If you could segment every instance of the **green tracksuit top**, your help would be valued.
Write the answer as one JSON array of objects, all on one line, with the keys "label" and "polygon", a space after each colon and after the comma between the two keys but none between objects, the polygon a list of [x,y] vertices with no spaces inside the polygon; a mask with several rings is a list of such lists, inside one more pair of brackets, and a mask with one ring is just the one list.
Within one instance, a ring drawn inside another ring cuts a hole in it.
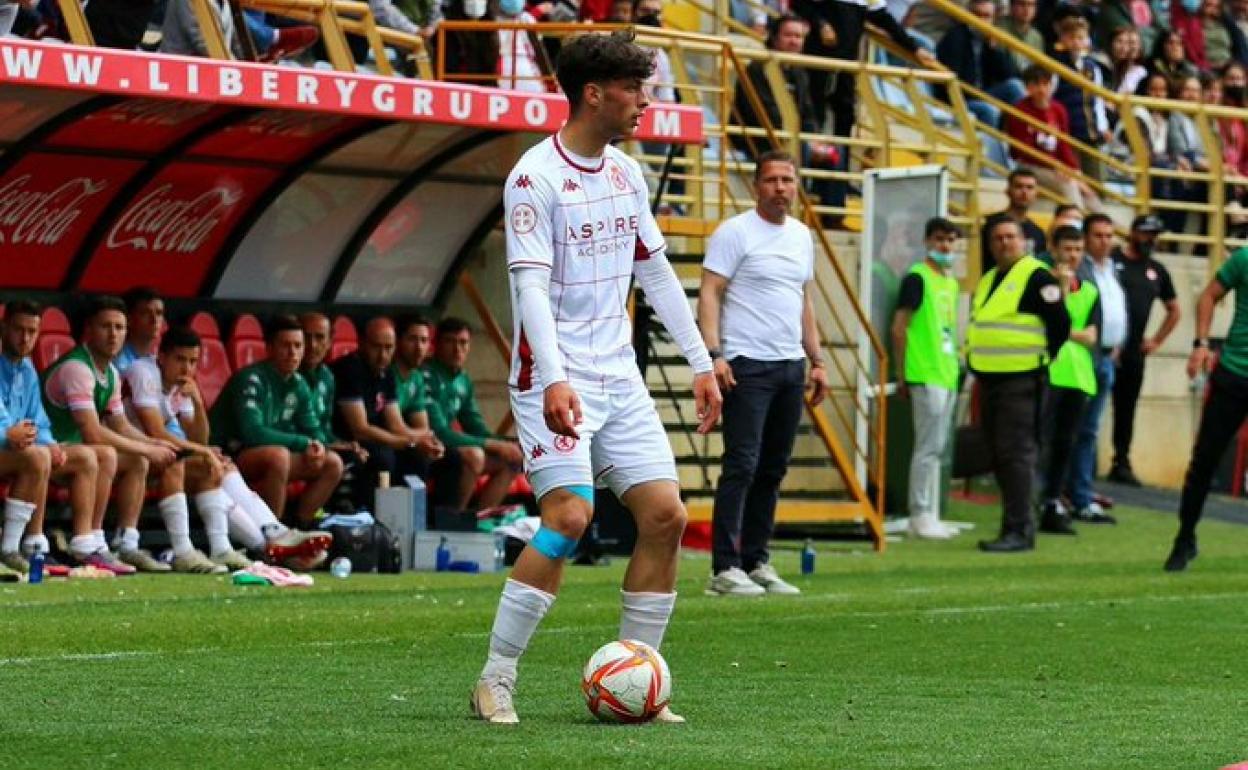
[{"label": "green tracksuit top", "polygon": [[[449,448],[468,446],[482,447],[486,440],[495,438],[486,425],[477,405],[473,383],[465,371],[453,372],[437,360],[432,360],[425,369],[425,380],[427,388],[427,409],[430,426],[442,443]],[[458,421],[458,428],[453,424]]]},{"label": "green tracksuit top", "polygon": [[213,443],[225,445],[237,443],[245,447],[280,445],[296,453],[304,452],[312,439],[331,444],[333,439],[317,421],[312,393],[305,379],[296,373],[284,378],[269,361],[261,361],[239,370],[229,381],[210,413]]}]

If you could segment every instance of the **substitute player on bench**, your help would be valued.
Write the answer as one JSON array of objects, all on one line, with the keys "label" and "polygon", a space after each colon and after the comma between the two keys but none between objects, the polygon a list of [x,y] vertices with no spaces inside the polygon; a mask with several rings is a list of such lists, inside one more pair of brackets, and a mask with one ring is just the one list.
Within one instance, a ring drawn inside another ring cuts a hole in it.
[{"label": "substitute player on bench", "polygon": [[[564,564],[591,519],[594,481],[610,487],[633,513],[638,527],[638,541],[623,582],[623,607],[619,636],[659,647],[672,612],[679,543],[686,519],[670,444],[635,361],[626,303],[631,279],[636,277],[648,300],[692,366],[700,433],[710,430],[718,419],[722,402],[709,359],[682,288],[665,255],[663,238],[648,208],[646,184],[639,164],[608,143],[633,134],[648,103],[644,83],[654,70],[653,54],[633,44],[631,33],[587,34],[565,44],[559,56],[556,75],[569,101],[571,118],[559,132],[528,151],[510,173],[505,190],[507,249],[516,324],[509,394],[530,479],[541,508],[542,526],[520,556],[504,589],[493,627],[486,665],[470,699],[477,717],[499,725],[519,722],[513,703],[518,660],[558,591]],[[657,721],[685,721],[665,708]]]}]

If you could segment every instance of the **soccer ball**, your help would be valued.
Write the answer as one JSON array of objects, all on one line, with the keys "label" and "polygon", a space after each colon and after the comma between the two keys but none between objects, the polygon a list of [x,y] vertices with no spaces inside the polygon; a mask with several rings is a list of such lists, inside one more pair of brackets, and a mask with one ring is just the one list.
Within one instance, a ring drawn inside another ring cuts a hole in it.
[{"label": "soccer ball", "polygon": [[611,641],[596,651],[585,666],[581,685],[588,709],[602,722],[644,723],[654,718],[670,702],[671,678],[667,664],[658,651],[643,642],[632,640]]}]

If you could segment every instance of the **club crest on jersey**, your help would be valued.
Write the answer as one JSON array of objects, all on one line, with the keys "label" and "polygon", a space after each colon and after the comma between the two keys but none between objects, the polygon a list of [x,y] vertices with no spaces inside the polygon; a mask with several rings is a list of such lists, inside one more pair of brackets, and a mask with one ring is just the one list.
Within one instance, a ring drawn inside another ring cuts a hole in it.
[{"label": "club crest on jersey", "polygon": [[573,452],[577,444],[577,439],[564,435],[556,435],[553,441],[553,445],[556,451],[562,454],[569,454]]},{"label": "club crest on jersey", "polygon": [[527,174],[522,174],[518,176],[513,185],[514,188],[523,189],[528,189],[532,187],[532,182],[530,178]]},{"label": "club crest on jersey", "polygon": [[573,180],[569,179],[565,179],[563,183],[562,192],[566,193],[579,191],[581,189],[579,184]]},{"label": "club crest on jersey", "polygon": [[615,189],[622,192],[628,190],[628,183],[623,171],[619,166],[613,163],[609,167],[609,175],[611,182]]},{"label": "club crest on jersey", "polygon": [[531,232],[535,229],[537,222],[537,213],[533,206],[527,203],[520,203],[515,206],[511,212],[510,221],[513,232],[518,235],[523,235]]}]

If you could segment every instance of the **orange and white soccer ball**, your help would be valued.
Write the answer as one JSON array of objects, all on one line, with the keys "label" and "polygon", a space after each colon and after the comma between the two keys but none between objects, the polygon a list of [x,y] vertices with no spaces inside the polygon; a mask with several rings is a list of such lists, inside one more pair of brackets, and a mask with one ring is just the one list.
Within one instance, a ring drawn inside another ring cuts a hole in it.
[{"label": "orange and white soccer ball", "polygon": [[588,709],[600,720],[609,722],[644,723],[654,718],[669,702],[671,691],[671,677],[667,664],[658,651],[643,642],[632,640],[620,640],[608,643],[596,651],[585,666],[582,682],[582,688]]}]

